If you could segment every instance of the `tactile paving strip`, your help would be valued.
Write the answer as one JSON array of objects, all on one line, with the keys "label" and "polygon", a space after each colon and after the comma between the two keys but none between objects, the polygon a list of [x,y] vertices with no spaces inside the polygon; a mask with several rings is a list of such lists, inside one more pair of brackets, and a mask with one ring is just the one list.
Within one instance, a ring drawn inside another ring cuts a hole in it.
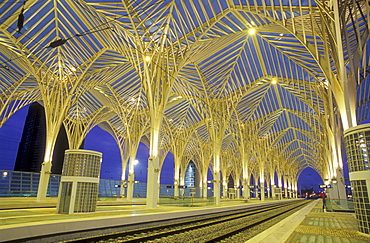
[{"label": "tactile paving strip", "polygon": [[[290,243],[296,242],[303,243],[370,243],[370,237],[363,234],[359,233],[357,226],[357,222],[355,217],[353,214],[343,213],[324,213],[320,207],[315,207],[307,216],[296,229],[295,231],[286,242]],[[316,205],[319,206],[320,204]]]},{"label": "tactile paving strip", "polygon": [[306,234],[311,234],[329,236],[339,237],[348,238],[361,239],[370,241],[370,238],[368,238],[359,234],[357,230],[353,229],[332,228],[332,227],[313,226],[309,226],[301,225],[296,228],[295,232]]}]

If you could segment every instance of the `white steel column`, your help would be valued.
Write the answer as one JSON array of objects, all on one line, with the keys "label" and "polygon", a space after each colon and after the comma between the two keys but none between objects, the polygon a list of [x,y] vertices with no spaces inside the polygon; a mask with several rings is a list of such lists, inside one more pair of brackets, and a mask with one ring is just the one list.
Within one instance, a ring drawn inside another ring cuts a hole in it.
[{"label": "white steel column", "polygon": [[249,189],[250,183],[249,170],[248,166],[247,159],[244,149],[244,145],[242,143],[242,167],[243,165],[242,172],[242,186],[243,198],[247,200],[251,199],[250,198],[250,187]]},{"label": "white steel column", "polygon": [[264,201],[265,199],[265,182],[264,173],[264,169],[262,166],[260,169],[260,195],[261,193],[260,197],[261,201]]},{"label": "white steel column", "polygon": [[208,194],[207,196],[208,192],[207,194],[208,190],[207,185],[207,178],[205,178],[202,184],[202,188],[203,192],[202,195],[203,193],[203,198],[207,198]]},{"label": "white steel column", "polygon": [[259,184],[259,177],[254,175],[254,197],[257,198],[258,198]]},{"label": "white steel column", "polygon": [[[214,155],[214,166],[213,170],[214,182],[214,188],[215,205],[219,205],[220,203],[220,163],[221,145],[221,141],[223,140],[218,140],[217,138],[217,141],[213,141],[214,143],[213,149]],[[216,140],[215,136],[214,139]]]},{"label": "white steel column", "polygon": [[277,174],[278,178],[278,188],[280,188],[280,193],[281,191],[279,199],[282,200],[283,196],[282,198],[283,186],[282,179],[282,175],[279,171]]},{"label": "white steel column", "polygon": [[40,180],[39,180],[37,196],[36,201],[40,202],[41,201],[46,200],[47,189],[48,187],[51,171],[52,164],[51,161],[46,161],[42,163],[42,167],[40,173]]},{"label": "white steel column", "polygon": [[235,185],[236,185],[235,191],[236,195],[236,199],[239,199],[240,197],[240,183],[238,179]]},{"label": "white steel column", "polygon": [[185,190],[183,186],[185,185],[185,174],[186,170],[184,167],[184,172],[181,173],[180,178],[180,182],[181,188],[179,190],[180,196],[183,196],[181,197],[185,196]]},{"label": "white steel column", "polygon": [[180,167],[176,161],[175,160],[174,173],[174,197],[178,197],[179,195],[179,187],[180,177],[179,179],[180,175]]},{"label": "white steel column", "polygon": [[[57,134],[59,131],[60,125],[56,128],[55,126],[53,130],[47,123],[46,128],[47,126],[46,133],[46,145],[45,150],[44,161],[41,168],[40,175],[40,180],[39,180],[37,196],[36,201],[38,202],[46,200],[47,189],[48,187],[51,172],[52,162],[52,158],[55,144],[57,136]],[[57,130],[58,132],[54,131]]]},{"label": "white steel column", "polygon": [[285,198],[288,198],[288,190],[287,179],[285,175],[284,175],[283,179],[284,191]]},{"label": "white steel column", "polygon": [[222,181],[223,195],[222,193],[223,198],[228,198],[228,181],[226,177],[227,177],[223,172],[222,174]]},{"label": "white steel column", "polygon": [[[216,168],[213,173],[214,177],[214,188],[213,188],[214,190],[215,204],[218,205],[220,204],[220,170],[219,172]],[[219,161],[219,156],[218,159]],[[217,160],[216,158],[215,160]]]},{"label": "white steel column", "polygon": [[146,204],[148,208],[155,208],[157,207],[159,191],[159,184],[158,180],[159,170],[159,157],[157,156],[155,157],[149,157],[148,162],[148,171],[147,192],[147,199]]},{"label": "white steel column", "polygon": [[271,198],[274,198],[274,194],[275,184],[275,178],[274,171],[270,174],[271,176]]},{"label": "white steel column", "polygon": [[[137,162],[137,160],[135,160],[135,157],[130,156],[129,169],[128,180],[127,195],[127,199],[128,201],[132,201],[133,200],[134,186],[135,180],[134,167]],[[136,157],[136,152],[135,155]]]},{"label": "white steel column", "polygon": [[250,190],[249,186],[250,186],[248,182],[248,178],[243,177],[245,178],[243,178],[242,191],[242,195],[244,199],[249,200],[250,198]]},{"label": "white steel column", "polygon": [[271,198],[271,183],[268,179],[266,182],[267,197],[267,198]]},{"label": "white steel column", "polygon": [[147,197],[146,204],[147,208],[156,208],[158,203],[159,191],[159,182],[160,162],[158,153],[159,147],[159,136],[160,126],[162,122],[161,118],[158,118],[154,115],[151,122],[153,123],[151,129],[151,133],[150,156],[148,160],[148,168],[147,191]]},{"label": "white steel column", "polygon": [[[122,197],[124,197],[126,185],[126,173],[127,159],[125,155],[124,149],[122,148],[123,144],[117,143],[119,147],[121,158],[122,171],[121,172],[121,178],[120,195]],[[116,140],[117,142],[117,139]],[[127,195],[126,196],[127,198]]]}]

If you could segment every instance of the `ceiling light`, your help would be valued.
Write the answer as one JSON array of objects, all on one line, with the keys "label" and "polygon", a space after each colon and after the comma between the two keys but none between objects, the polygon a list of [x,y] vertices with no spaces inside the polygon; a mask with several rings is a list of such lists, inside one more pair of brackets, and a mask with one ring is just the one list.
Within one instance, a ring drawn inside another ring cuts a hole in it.
[{"label": "ceiling light", "polygon": [[146,55],[144,59],[146,63],[147,62],[150,62],[151,60],[151,56],[147,55]]},{"label": "ceiling light", "polygon": [[248,34],[253,35],[257,32],[256,31],[254,28],[250,28],[248,31]]},{"label": "ceiling light", "polygon": [[174,101],[182,98],[182,96],[176,96],[178,97],[174,97],[172,100]]},{"label": "ceiling light", "polygon": [[271,84],[276,84],[277,82],[277,80],[276,79],[272,79]]}]

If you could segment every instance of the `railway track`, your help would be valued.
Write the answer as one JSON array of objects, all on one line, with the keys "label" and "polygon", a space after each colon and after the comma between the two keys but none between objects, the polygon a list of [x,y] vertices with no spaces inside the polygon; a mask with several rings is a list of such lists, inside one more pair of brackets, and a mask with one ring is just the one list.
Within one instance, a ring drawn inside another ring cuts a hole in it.
[{"label": "railway track", "polygon": [[97,236],[69,241],[67,242],[243,242],[267,228],[298,210],[310,202],[305,201],[292,201],[287,203],[271,205],[264,205],[256,207],[217,214],[187,219],[181,222],[165,224],[111,234]]}]

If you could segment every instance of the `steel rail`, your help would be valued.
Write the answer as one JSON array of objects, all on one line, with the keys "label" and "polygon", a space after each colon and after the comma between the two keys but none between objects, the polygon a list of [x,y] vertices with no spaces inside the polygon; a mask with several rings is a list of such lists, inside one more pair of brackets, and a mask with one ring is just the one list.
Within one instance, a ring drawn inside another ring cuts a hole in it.
[{"label": "steel rail", "polygon": [[[255,222],[253,220],[250,224],[247,219],[245,224],[242,225],[236,229],[230,231],[226,234],[216,236],[211,240],[204,240],[201,242],[213,242],[218,239],[222,239],[230,237],[232,235],[267,221],[295,208],[299,207],[305,204],[304,202],[299,202],[295,201],[287,203],[275,205],[263,205],[256,207],[246,209],[230,211],[200,218],[198,217],[175,223],[170,223],[138,229],[91,237],[67,241],[68,242],[96,242],[117,239],[117,242],[143,242],[184,233],[192,230],[196,230],[239,219],[245,218],[256,217],[257,215],[269,212],[269,216]],[[282,213],[280,210],[277,214],[273,212],[280,209],[284,209]]]},{"label": "steel rail", "polygon": [[262,218],[252,223],[248,223],[244,225],[242,225],[236,229],[230,230],[228,233],[218,236],[203,242],[220,242],[236,235],[261,224],[269,221],[277,217],[287,213],[292,210],[303,207],[303,206],[307,204],[309,202],[304,202],[306,203],[297,203],[299,204],[292,207],[288,207],[292,205],[285,205],[286,207],[283,212],[274,213],[266,218]]}]

